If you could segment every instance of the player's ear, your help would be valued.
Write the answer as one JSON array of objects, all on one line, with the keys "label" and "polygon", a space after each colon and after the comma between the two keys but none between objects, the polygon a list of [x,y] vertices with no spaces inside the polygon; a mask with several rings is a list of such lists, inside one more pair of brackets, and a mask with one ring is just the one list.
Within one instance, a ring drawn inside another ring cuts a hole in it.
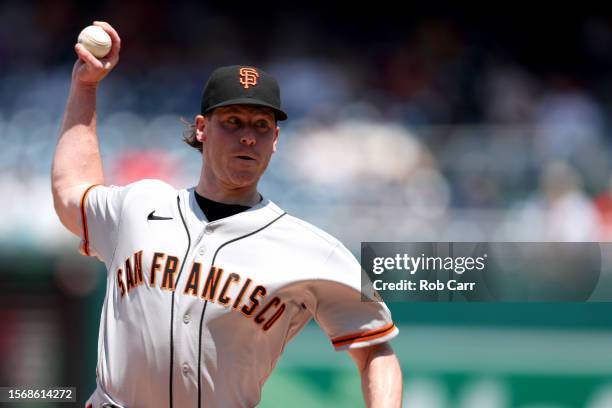
[{"label": "player's ear", "polygon": [[277,149],[277,145],[280,133],[280,129],[277,125],[274,132],[273,150],[273,154]]},{"label": "player's ear", "polygon": [[206,127],[208,123],[208,117],[206,117],[200,114],[198,114],[195,118],[195,135],[197,140],[202,143],[206,140]]}]

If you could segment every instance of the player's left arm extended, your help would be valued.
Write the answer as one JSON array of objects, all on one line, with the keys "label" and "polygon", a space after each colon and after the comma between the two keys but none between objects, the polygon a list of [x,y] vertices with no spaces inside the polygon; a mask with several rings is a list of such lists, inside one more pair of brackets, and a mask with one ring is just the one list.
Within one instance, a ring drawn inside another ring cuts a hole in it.
[{"label": "player's left arm extended", "polygon": [[403,386],[401,369],[397,357],[388,342],[367,347],[347,350],[355,362],[360,372],[361,378],[362,389],[367,408],[390,408],[401,407],[402,399],[402,390]]}]

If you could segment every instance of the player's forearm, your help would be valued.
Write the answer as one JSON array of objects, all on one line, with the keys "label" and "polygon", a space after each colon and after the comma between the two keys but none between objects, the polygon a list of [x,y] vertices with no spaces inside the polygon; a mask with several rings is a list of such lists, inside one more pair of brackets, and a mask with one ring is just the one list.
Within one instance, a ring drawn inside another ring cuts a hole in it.
[{"label": "player's forearm", "polygon": [[78,233],[78,200],[77,196],[84,186],[104,182],[103,170],[96,133],[96,87],[80,85],[73,83],[68,99],[58,142],[56,148],[52,168],[52,188],[55,207],[60,219],[69,230]]},{"label": "player's forearm", "polygon": [[362,389],[367,408],[392,408],[401,407],[402,399],[402,375],[399,363],[394,353],[389,354],[386,350],[382,350],[373,349],[369,355],[364,365],[360,369]]}]

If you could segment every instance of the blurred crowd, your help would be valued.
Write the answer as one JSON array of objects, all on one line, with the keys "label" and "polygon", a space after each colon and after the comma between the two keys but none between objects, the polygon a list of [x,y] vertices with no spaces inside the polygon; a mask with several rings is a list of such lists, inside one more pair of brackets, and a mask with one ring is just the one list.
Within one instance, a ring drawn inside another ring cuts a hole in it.
[{"label": "blurred crowd", "polygon": [[190,121],[197,112],[204,81],[215,66],[235,63],[261,66],[279,78],[290,121],[281,125],[281,148],[263,181],[263,191],[280,204],[342,237],[354,240],[454,240],[595,241],[612,239],[612,163],[609,113],[612,96],[612,18],[563,13],[545,21],[536,15],[486,18],[454,12],[406,15],[384,8],[357,15],[343,11],[291,8],[277,1],[234,7],[215,2],[100,2],[95,6],[70,0],[30,2],[0,2],[0,187],[3,191],[2,211],[14,221],[2,226],[3,232],[25,242],[57,223],[51,210],[47,221],[31,221],[30,213],[50,204],[49,169],[74,61],[73,45],[80,29],[96,18],[112,22],[122,37],[121,62],[99,89],[99,133],[109,181],[120,184],[142,177],[162,178],[184,188],[197,182],[200,157],[179,141],[184,130],[181,118]]},{"label": "blurred crowd", "polygon": [[[77,385],[83,399],[93,387],[95,355],[99,309],[105,290],[98,264],[77,256],[78,241],[61,226],[54,212],[50,188],[51,162],[70,85],[70,73],[75,60],[73,46],[80,31],[94,20],[108,20],[122,37],[121,62],[98,89],[98,133],[108,183],[123,184],[145,177],[165,180],[180,188],[194,186],[199,176],[201,157],[181,141],[186,125],[198,112],[203,83],[216,66],[233,64],[256,65],[278,77],[289,121],[281,123],[280,146],[260,184],[262,193],[293,214],[329,231],[358,255],[361,241],[612,241],[612,55],[612,16],[585,14],[579,4],[566,8],[559,2],[544,15],[512,3],[481,4],[476,14],[440,3],[399,5],[391,1],[349,5],[313,0],[306,3],[263,0],[256,2],[132,0],[128,1],[0,0],[0,252],[4,258],[0,284],[4,289],[0,311],[0,384]],[[608,332],[567,335],[577,328],[609,328],[609,309],[553,304],[547,309],[488,304],[484,309],[457,308],[455,303],[448,307],[393,309],[399,323],[424,322],[423,327],[407,328],[394,347],[407,353],[401,363],[411,370],[406,394],[412,406],[445,407],[447,387],[466,406],[504,407],[514,390],[526,400],[547,392],[558,380],[560,397],[583,395],[589,408],[610,407],[611,396],[605,360]],[[315,376],[326,384],[299,386],[311,396],[324,389],[327,398],[346,383],[320,373],[342,374],[318,367]],[[480,381],[505,360],[510,380]],[[475,323],[504,328],[476,333],[459,327]],[[544,323],[543,337],[531,336],[520,328]],[[299,352],[311,350],[328,360],[308,338]],[[476,376],[474,382],[461,379],[461,369]],[[285,380],[278,388],[294,394],[294,388]],[[296,374],[301,379],[314,377],[307,371]],[[331,359],[320,367],[336,367]],[[557,324],[564,331],[548,331]]]}]

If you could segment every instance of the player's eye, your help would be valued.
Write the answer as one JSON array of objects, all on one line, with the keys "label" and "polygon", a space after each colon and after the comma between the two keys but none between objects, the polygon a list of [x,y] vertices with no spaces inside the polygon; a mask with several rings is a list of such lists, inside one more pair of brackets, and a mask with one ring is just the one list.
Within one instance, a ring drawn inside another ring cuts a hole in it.
[{"label": "player's eye", "polygon": [[268,130],[270,127],[268,122],[264,120],[258,120],[260,121],[256,121],[255,124],[256,128],[257,128],[263,131]]},{"label": "player's eye", "polygon": [[231,125],[240,125],[240,121],[237,117],[233,116],[232,116],[228,118],[226,122]]}]

